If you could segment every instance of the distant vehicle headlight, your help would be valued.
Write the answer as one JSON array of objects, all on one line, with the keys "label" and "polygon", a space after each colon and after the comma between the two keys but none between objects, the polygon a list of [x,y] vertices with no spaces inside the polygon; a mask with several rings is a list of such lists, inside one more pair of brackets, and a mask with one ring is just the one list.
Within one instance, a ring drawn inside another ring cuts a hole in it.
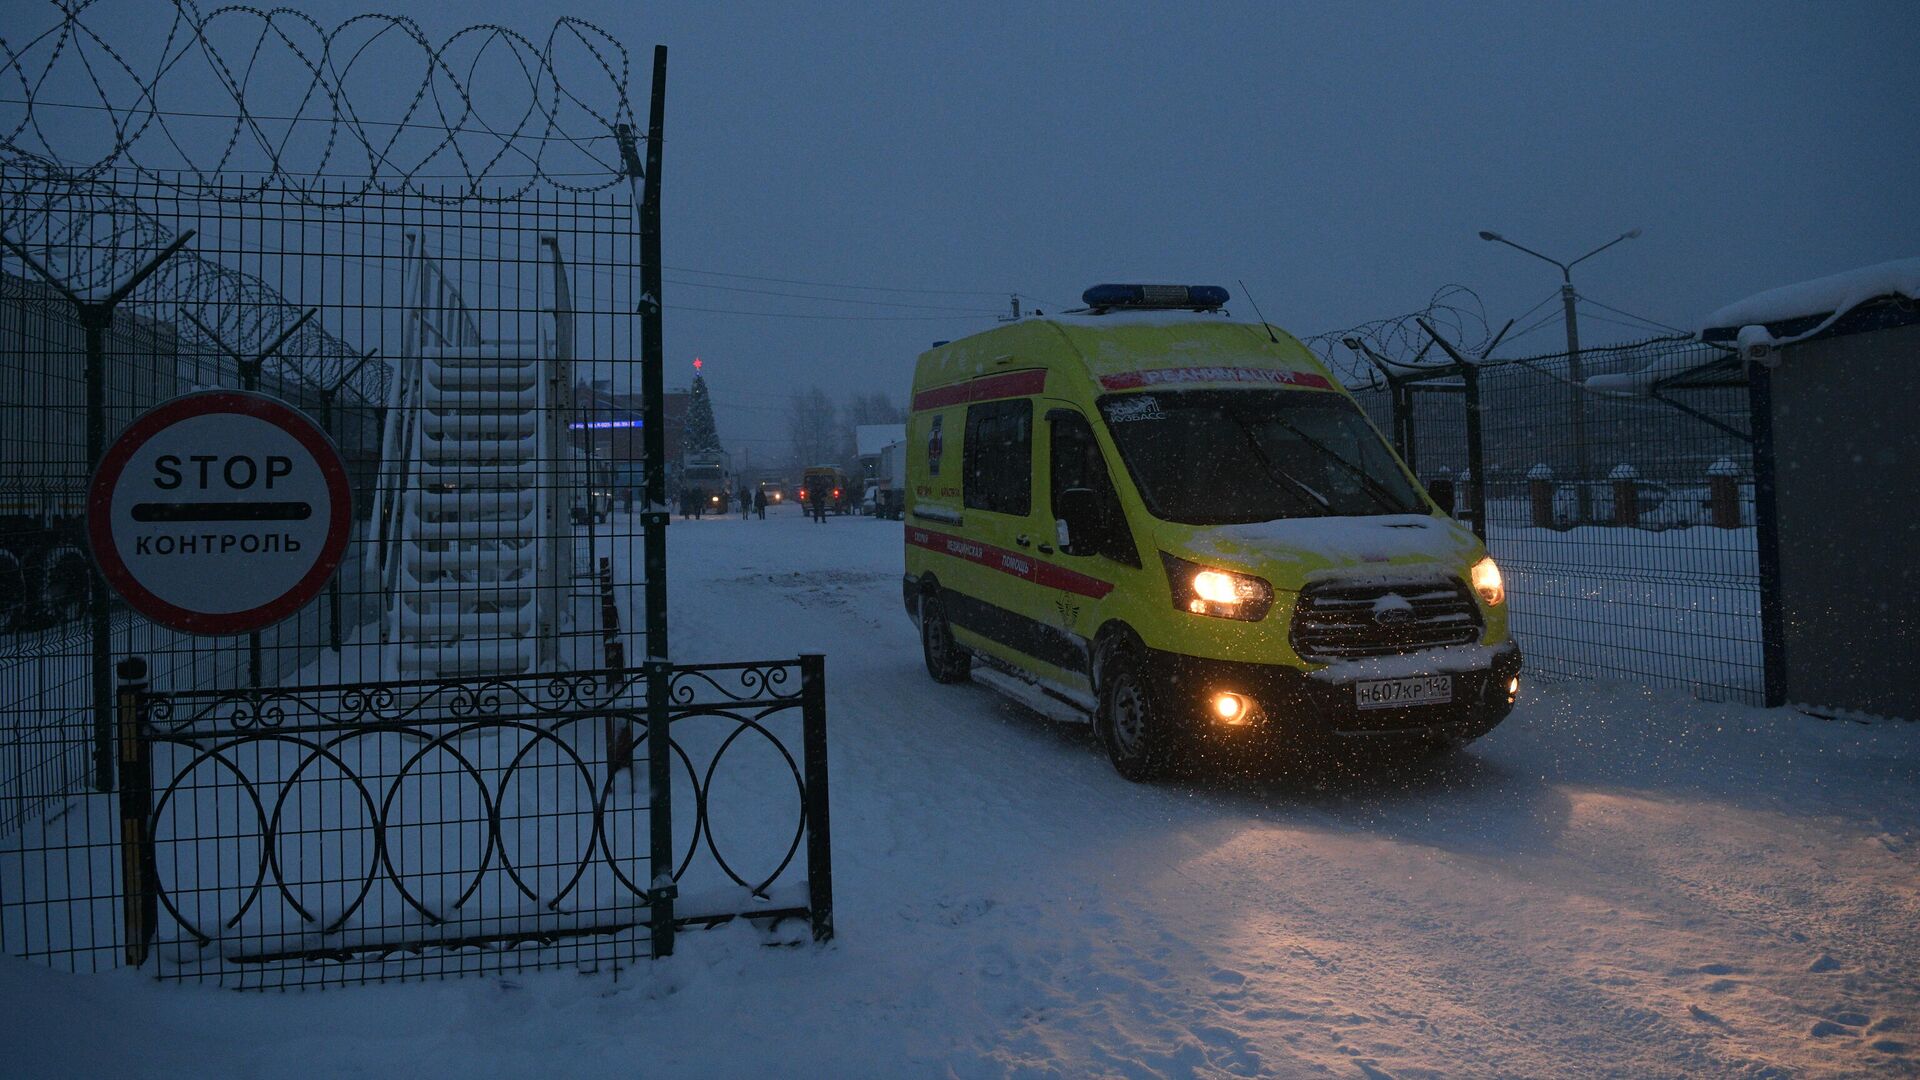
[{"label": "distant vehicle headlight", "polygon": [[1494,560],[1490,557],[1486,557],[1474,565],[1470,572],[1472,586],[1483,602],[1490,606],[1498,606],[1505,601],[1505,590],[1502,576]]}]

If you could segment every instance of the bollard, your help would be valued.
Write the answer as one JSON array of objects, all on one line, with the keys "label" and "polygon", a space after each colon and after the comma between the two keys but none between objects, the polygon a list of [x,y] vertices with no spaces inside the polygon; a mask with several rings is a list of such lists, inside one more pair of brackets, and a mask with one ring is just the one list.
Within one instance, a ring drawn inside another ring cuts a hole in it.
[{"label": "bollard", "polygon": [[1532,525],[1537,528],[1552,528],[1556,524],[1554,506],[1554,489],[1551,470],[1543,463],[1538,463],[1529,470],[1527,476]]},{"label": "bollard", "polygon": [[1708,470],[1709,501],[1711,522],[1714,527],[1725,529],[1738,529],[1741,525],[1742,517],[1739,494],[1739,468],[1731,459],[1722,457],[1711,465]]},{"label": "bollard", "polygon": [[1612,483],[1614,508],[1614,525],[1624,527],[1637,527],[1640,521],[1637,486],[1638,473],[1633,466],[1624,463],[1615,467],[1608,477]]},{"label": "bollard", "polygon": [[157,921],[153,843],[151,833],[151,747],[144,730],[147,665],[142,658],[128,658],[117,665],[119,681],[115,704],[118,734],[120,835],[125,963],[130,967],[140,967],[148,956]]}]

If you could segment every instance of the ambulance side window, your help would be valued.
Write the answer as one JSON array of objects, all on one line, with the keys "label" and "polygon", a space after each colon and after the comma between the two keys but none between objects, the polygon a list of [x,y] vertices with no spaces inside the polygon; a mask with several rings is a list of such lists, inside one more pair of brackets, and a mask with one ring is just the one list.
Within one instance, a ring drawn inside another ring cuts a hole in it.
[{"label": "ambulance side window", "polygon": [[1054,518],[1062,517],[1060,498],[1062,492],[1076,488],[1089,489],[1096,494],[1108,535],[1100,550],[1080,550],[1077,544],[1072,554],[1103,554],[1120,562],[1135,566],[1140,564],[1103,456],[1088,420],[1069,409],[1055,409],[1048,413],[1051,429],[1051,457],[1049,471],[1051,511]]},{"label": "ambulance side window", "polygon": [[969,405],[967,412],[964,455],[963,499],[965,507],[1023,517],[1029,514],[1031,506],[1032,448],[1032,401],[1024,399]]}]

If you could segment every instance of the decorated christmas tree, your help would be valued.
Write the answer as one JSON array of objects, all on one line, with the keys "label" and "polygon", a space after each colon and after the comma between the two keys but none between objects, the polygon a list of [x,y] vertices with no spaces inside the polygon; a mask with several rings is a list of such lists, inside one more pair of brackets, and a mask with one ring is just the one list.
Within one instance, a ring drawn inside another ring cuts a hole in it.
[{"label": "decorated christmas tree", "polygon": [[718,437],[709,394],[700,370],[701,362],[697,358],[694,362],[696,373],[692,383],[691,392],[687,410],[682,445],[685,453],[715,453],[723,451]]}]

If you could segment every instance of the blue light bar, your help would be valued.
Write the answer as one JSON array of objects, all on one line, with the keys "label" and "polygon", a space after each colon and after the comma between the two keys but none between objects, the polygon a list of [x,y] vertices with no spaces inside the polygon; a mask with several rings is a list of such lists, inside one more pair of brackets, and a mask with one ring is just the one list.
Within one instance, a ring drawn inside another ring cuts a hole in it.
[{"label": "blue light bar", "polygon": [[1231,296],[1223,287],[1204,285],[1100,284],[1083,291],[1082,300],[1090,309],[1179,310],[1211,311],[1223,307]]},{"label": "blue light bar", "polygon": [[643,426],[643,421],[639,419],[624,419],[620,420],[609,420],[582,422],[572,422],[568,425],[570,430],[587,430],[610,429],[639,428]]}]

